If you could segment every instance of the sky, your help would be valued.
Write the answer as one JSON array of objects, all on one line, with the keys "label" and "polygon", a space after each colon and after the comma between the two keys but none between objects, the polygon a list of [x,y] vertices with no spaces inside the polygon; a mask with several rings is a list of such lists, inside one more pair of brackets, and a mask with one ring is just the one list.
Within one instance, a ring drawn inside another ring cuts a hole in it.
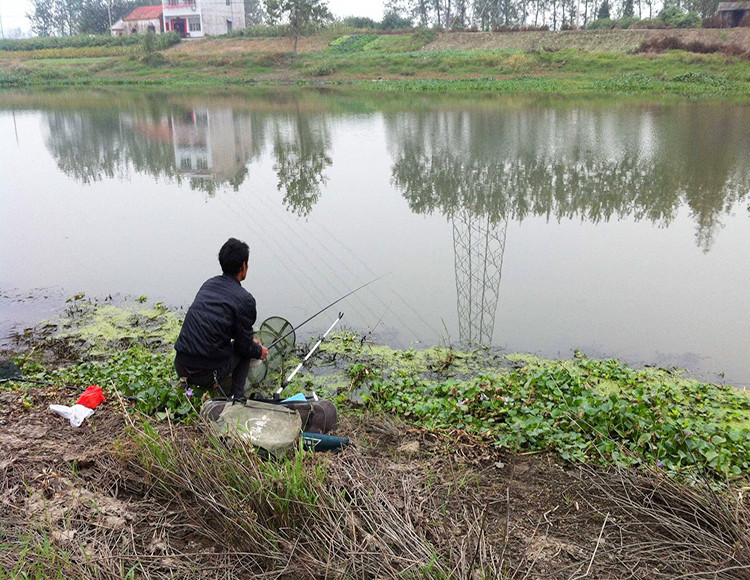
[{"label": "sky", "polygon": [[[329,0],[328,4],[331,11],[336,17],[354,16],[366,16],[379,21],[383,15],[383,0]],[[6,36],[11,29],[20,28],[25,31],[29,30],[29,23],[24,15],[32,9],[29,0],[0,0],[0,18]],[[155,5],[159,0],[155,0]]]}]

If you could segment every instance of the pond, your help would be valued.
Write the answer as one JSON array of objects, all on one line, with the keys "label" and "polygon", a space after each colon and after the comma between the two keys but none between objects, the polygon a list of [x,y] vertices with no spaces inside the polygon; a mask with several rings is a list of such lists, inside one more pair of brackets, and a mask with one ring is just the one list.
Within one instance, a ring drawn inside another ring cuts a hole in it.
[{"label": "pond", "polygon": [[541,99],[479,95],[458,96],[286,89],[230,93],[81,91],[0,94],[0,177],[3,210],[0,214],[0,333],[4,336],[57,308],[66,296],[79,292],[100,299],[113,295],[141,296],[177,307],[187,307],[203,280],[218,272],[217,251],[230,235],[250,243],[252,268],[245,285],[257,298],[260,319],[277,314],[297,323],[350,290],[384,275],[308,325],[311,333],[328,327],[340,307],[346,325],[378,341],[402,347],[442,344],[481,343],[548,357],[569,357],[575,348],[594,357],[616,356],[629,362],[686,367],[706,378],[747,386],[750,382],[750,260],[750,106],[730,103]]}]

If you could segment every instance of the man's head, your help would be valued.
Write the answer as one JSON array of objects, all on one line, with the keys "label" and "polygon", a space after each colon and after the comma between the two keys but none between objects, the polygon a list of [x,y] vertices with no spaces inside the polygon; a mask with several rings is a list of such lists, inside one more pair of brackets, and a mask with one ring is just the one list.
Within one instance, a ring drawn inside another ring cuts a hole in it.
[{"label": "man's head", "polygon": [[247,265],[249,258],[249,248],[247,244],[234,238],[229,238],[221,248],[219,254],[219,260],[223,273],[232,276],[238,277],[242,274],[241,280],[244,280],[247,270]]}]

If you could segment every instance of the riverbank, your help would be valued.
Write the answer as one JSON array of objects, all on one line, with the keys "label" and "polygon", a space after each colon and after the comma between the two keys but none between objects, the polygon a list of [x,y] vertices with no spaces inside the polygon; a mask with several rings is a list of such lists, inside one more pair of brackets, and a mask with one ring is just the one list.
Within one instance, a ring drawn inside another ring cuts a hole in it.
[{"label": "riverbank", "polygon": [[[93,303],[75,296],[62,319],[19,335],[12,353],[25,378],[52,383],[47,386],[13,381],[0,385],[4,479],[0,550],[0,575],[60,577],[75,568],[77,578],[131,572],[142,577],[225,577],[276,572],[287,578],[307,578],[334,571],[342,577],[376,574],[381,578],[491,578],[522,574],[529,578],[621,578],[627,571],[642,579],[709,571],[718,578],[747,578],[750,574],[746,488],[750,447],[747,413],[750,398],[728,387],[691,381],[672,369],[631,369],[621,363],[577,357],[568,361],[548,361],[486,349],[457,349],[447,345],[421,350],[392,350],[345,330],[329,341],[287,393],[310,388],[336,402],[342,418],[339,431],[355,444],[338,456],[303,455],[276,464],[210,441],[195,428],[194,408],[201,394],[175,390],[171,349],[181,318],[161,305]],[[47,410],[49,403],[71,404],[78,394],[63,385],[102,385],[109,400],[77,431]],[[283,375],[307,349],[302,344],[278,375]],[[137,396],[140,402],[126,402],[119,395]]]},{"label": "riverbank", "polygon": [[[302,39],[298,56],[292,56],[288,38],[218,38],[183,42],[171,49],[146,55],[141,46],[70,48],[18,52],[0,51],[0,87],[141,86],[187,87],[213,86],[278,85],[346,86],[382,90],[490,91],[504,93],[544,93],[577,95],[610,94],[672,95],[745,99],[750,92],[750,62],[743,57],[750,49],[748,28],[728,31],[712,30],[671,31],[648,30],[492,33],[442,33],[420,32],[404,35],[378,35],[372,34],[324,35]],[[693,50],[661,50],[665,46]]]}]

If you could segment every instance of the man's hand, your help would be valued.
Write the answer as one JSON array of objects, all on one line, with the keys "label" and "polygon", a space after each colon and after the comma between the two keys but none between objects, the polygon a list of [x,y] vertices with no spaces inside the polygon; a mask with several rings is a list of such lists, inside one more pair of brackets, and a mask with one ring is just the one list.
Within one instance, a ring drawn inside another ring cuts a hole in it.
[{"label": "man's hand", "polygon": [[266,359],[268,354],[268,349],[262,345],[258,339],[254,337],[254,342],[261,346],[262,350],[262,354],[260,358],[262,360]]}]

